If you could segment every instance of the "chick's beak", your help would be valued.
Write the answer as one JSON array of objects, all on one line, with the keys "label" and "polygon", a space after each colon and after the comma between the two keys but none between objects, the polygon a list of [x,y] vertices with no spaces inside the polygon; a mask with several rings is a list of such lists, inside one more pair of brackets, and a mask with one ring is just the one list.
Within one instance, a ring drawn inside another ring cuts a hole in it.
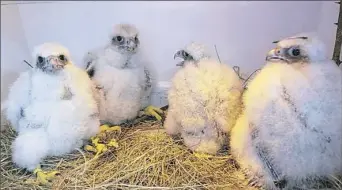
[{"label": "chick's beak", "polygon": [[273,49],[269,51],[266,56],[266,61],[269,61],[273,58],[271,57],[275,57],[275,52],[274,54],[275,50],[276,49]]},{"label": "chick's beak", "polygon": [[130,52],[135,52],[137,50],[138,44],[138,43],[131,39],[129,40],[128,40],[124,46],[125,49]]},{"label": "chick's beak", "polygon": [[52,56],[48,58],[48,62],[56,67],[63,67],[65,64],[61,62],[58,58],[59,57],[53,56]]},{"label": "chick's beak", "polygon": [[283,53],[282,50],[278,48],[275,48],[271,50],[267,53],[266,60],[267,61],[275,61],[279,60],[277,61],[281,60],[285,61],[287,60],[283,57]]},{"label": "chick's beak", "polygon": [[183,55],[184,54],[184,50],[181,50],[177,51],[174,55],[174,59],[176,59],[178,57],[182,59],[182,61],[181,62],[176,64],[176,66],[184,66],[184,62],[185,62]]},{"label": "chick's beak", "polygon": [[178,58],[176,57],[183,58],[182,56],[183,52],[183,51],[184,50],[181,50],[177,51],[174,55],[174,59]]},{"label": "chick's beak", "polygon": [[127,48],[128,51],[133,52],[135,49],[135,47],[129,46]]}]

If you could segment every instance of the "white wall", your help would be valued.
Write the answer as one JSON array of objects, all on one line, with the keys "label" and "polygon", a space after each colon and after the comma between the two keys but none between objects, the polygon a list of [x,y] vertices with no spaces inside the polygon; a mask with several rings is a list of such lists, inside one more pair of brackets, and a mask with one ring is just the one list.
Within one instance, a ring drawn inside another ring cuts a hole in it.
[{"label": "white wall", "polygon": [[285,36],[291,35],[301,31],[308,31],[315,30],[319,16],[318,14],[321,2],[246,2],[213,1],[167,2],[135,2],[131,1],[125,2],[89,2],[57,2],[49,4],[24,4],[19,6],[30,51],[34,45],[47,41],[58,41],[66,45],[71,51],[75,61],[80,64],[83,54],[89,49],[104,44],[108,37],[108,32],[113,25],[120,22],[129,22],[134,24],[140,29],[144,53],[157,69],[158,80],[168,80],[176,69],[173,57],[174,52],[192,40],[203,42],[212,47],[216,44],[222,59],[234,65],[239,65],[248,73],[262,65],[266,51],[272,46],[271,42]]},{"label": "white wall", "polygon": [[22,61],[25,59],[30,59],[30,54],[25,35],[24,31],[22,27],[22,23],[17,5],[12,4],[5,6],[1,5],[1,102],[6,98],[8,91],[8,85],[14,81],[18,75],[19,72],[23,71],[29,67]]},{"label": "white wall", "polygon": [[[149,60],[157,72],[157,80],[162,81],[170,80],[176,68],[173,58],[174,52],[192,40],[204,43],[209,46],[214,54],[214,45],[216,45],[222,60],[232,65],[239,65],[243,72],[249,73],[260,67],[264,63],[265,53],[274,45],[270,42],[301,32],[314,31],[318,29],[327,42],[331,43],[331,31],[326,31],[325,26],[333,23],[331,17],[338,17],[329,9],[334,9],[339,6],[331,2],[326,2],[323,6],[321,1],[252,1],[248,2],[226,1],[201,1],[175,2],[169,1],[155,2],[151,1],[139,2],[128,1],[96,2],[89,1],[77,2],[55,2],[50,3],[22,4],[17,5],[21,16],[22,24],[26,38],[21,40],[22,48],[28,47],[30,52],[35,45],[48,41],[57,41],[68,47],[72,54],[74,60],[79,66],[85,51],[103,45],[108,39],[108,33],[114,24],[122,22],[128,22],[136,25],[140,30],[142,49],[145,59]],[[1,51],[1,57],[7,57],[7,61],[1,60],[1,66],[16,69],[19,65],[25,67],[21,61],[28,54],[23,52],[20,54],[8,49],[6,55]],[[16,26],[20,26],[20,19],[11,22],[11,26],[4,26],[13,30]],[[1,42],[5,38],[11,41],[10,37],[1,35]],[[17,35],[16,40],[23,38],[23,33]],[[16,65],[12,65],[14,59],[17,59]],[[3,19],[12,19],[9,15]]]}]

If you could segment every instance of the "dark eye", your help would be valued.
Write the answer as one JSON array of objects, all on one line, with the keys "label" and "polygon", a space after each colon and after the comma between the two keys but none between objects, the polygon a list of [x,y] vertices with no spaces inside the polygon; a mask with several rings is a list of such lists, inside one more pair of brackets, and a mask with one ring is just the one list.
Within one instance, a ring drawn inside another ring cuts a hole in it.
[{"label": "dark eye", "polygon": [[43,57],[39,56],[37,58],[38,63],[43,63],[44,59]]},{"label": "dark eye", "polygon": [[193,132],[187,131],[186,134],[190,136],[194,136],[196,134]]},{"label": "dark eye", "polygon": [[293,48],[292,50],[291,48],[289,53],[291,56],[295,56],[295,57],[300,55],[301,51],[300,53],[300,49],[297,48]]},{"label": "dark eye", "polygon": [[183,51],[182,54],[183,57],[188,57],[190,55],[185,51]]},{"label": "dark eye", "polygon": [[61,54],[61,55],[58,56],[59,60],[62,61],[66,61],[66,57],[65,56]]},{"label": "dark eye", "polygon": [[135,36],[134,40],[137,41],[139,40],[137,36]]},{"label": "dark eye", "polygon": [[116,36],[115,39],[116,41],[121,42],[123,39],[123,37],[121,36]]}]

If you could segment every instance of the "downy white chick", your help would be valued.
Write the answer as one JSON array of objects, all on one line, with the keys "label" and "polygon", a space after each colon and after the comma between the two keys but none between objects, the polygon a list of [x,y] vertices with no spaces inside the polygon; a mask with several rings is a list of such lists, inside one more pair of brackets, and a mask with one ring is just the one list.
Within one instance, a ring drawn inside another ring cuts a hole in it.
[{"label": "downy white chick", "polygon": [[117,24],[114,28],[110,35],[110,42],[103,48],[89,52],[87,54],[84,58],[84,60],[87,65],[86,69],[89,75],[97,86],[100,99],[99,98],[100,119],[102,124],[108,124],[115,125],[120,124],[137,117],[142,109],[145,109],[145,114],[153,116],[160,120],[162,119],[158,113],[162,113],[161,110],[152,106],[148,106],[150,102],[150,96],[153,84],[150,72],[146,65],[132,60],[132,57],[136,55],[140,45],[138,30],[135,26],[128,24]]},{"label": "downy white chick", "polygon": [[24,168],[37,174],[38,180],[42,183],[48,183],[49,178],[50,180],[57,172],[45,173],[40,168],[40,163],[46,156],[59,156],[70,152],[82,146],[84,141],[95,135],[99,132],[99,115],[97,105],[92,92],[92,83],[89,77],[85,71],[73,65],[69,52],[66,48],[59,44],[55,43],[46,43],[36,46],[32,56],[35,63],[34,68],[21,74],[10,88],[8,99],[5,104],[5,113],[10,122],[12,127],[18,132],[18,136],[14,141],[12,147],[13,154],[12,155],[13,162],[18,166]]},{"label": "downy white chick", "polygon": [[204,45],[196,43],[191,43],[182,50],[178,51],[174,56],[184,59],[178,66],[183,66],[175,75],[172,80],[172,84],[168,96],[169,108],[164,125],[166,130],[169,135],[175,135],[180,134],[184,140],[184,144],[191,150],[199,153],[216,154],[222,147],[226,140],[226,133],[230,131],[231,127],[234,125],[240,109],[240,97],[243,89],[242,82],[232,68],[226,64],[222,64],[212,58],[205,49]]},{"label": "downy white chick", "polygon": [[276,189],[280,188],[291,189],[296,187],[308,189],[315,185],[316,179],[342,173],[341,153],[342,148],[341,97],[341,71],[335,63],[326,57],[324,45],[314,36],[302,36],[298,35],[277,42],[277,47],[269,52],[266,59],[267,63],[257,76],[252,80],[243,98],[245,108],[231,133],[231,146],[232,154],[236,156],[237,160],[246,171],[254,185],[263,186],[267,189]]}]

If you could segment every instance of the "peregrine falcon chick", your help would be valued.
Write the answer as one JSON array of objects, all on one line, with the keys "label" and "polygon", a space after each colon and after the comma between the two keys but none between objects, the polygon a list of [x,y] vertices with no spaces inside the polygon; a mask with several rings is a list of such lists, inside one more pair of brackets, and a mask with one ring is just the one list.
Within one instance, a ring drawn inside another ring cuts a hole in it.
[{"label": "peregrine falcon chick", "polygon": [[103,48],[89,52],[84,58],[84,60],[87,65],[86,69],[89,75],[92,79],[97,87],[100,99],[99,100],[100,119],[102,124],[106,124],[117,125],[137,117],[142,109],[145,109],[145,114],[153,116],[160,120],[161,120],[161,116],[157,113],[162,113],[161,110],[152,106],[148,106],[150,102],[150,95],[154,82],[152,79],[151,74],[147,66],[132,59],[136,54],[140,45],[139,34],[137,29],[135,26],[128,24],[117,24],[114,28],[110,35],[110,42]]},{"label": "peregrine falcon chick", "polygon": [[324,44],[314,36],[304,36],[298,35],[276,42],[277,46],[267,54],[266,65],[251,82],[243,98],[244,110],[231,132],[231,144],[232,153],[245,170],[255,185],[262,186],[268,189],[274,189],[283,188],[287,189],[302,188],[312,188],[319,178],[342,173],[341,154],[342,147],[341,99],[341,71],[335,63],[326,57]]},{"label": "peregrine falcon chick", "polygon": [[182,67],[175,75],[172,80],[172,85],[168,93],[169,109],[164,124],[168,135],[175,135],[180,134],[184,140],[184,144],[191,150],[199,153],[216,154],[222,147],[226,139],[226,135],[234,124],[239,113],[242,89],[242,82],[231,67],[226,64],[222,64],[211,58],[210,54],[205,49],[204,45],[196,43],[191,43],[184,49],[177,52],[175,56],[183,59],[184,61],[177,65]]},{"label": "peregrine falcon chick", "polygon": [[8,98],[5,104],[5,113],[12,126],[19,134],[12,144],[12,158],[14,163],[18,166],[34,172],[41,183],[48,183],[49,179],[53,178],[56,172],[47,173],[40,170],[40,163],[46,156],[59,156],[70,152],[82,146],[84,141],[97,134],[99,130],[99,115],[97,105],[92,92],[92,82],[85,71],[73,65],[69,52],[66,48],[59,44],[55,43],[45,43],[36,47],[33,53],[33,57],[35,64],[33,69],[22,73],[20,75],[10,88]]}]

